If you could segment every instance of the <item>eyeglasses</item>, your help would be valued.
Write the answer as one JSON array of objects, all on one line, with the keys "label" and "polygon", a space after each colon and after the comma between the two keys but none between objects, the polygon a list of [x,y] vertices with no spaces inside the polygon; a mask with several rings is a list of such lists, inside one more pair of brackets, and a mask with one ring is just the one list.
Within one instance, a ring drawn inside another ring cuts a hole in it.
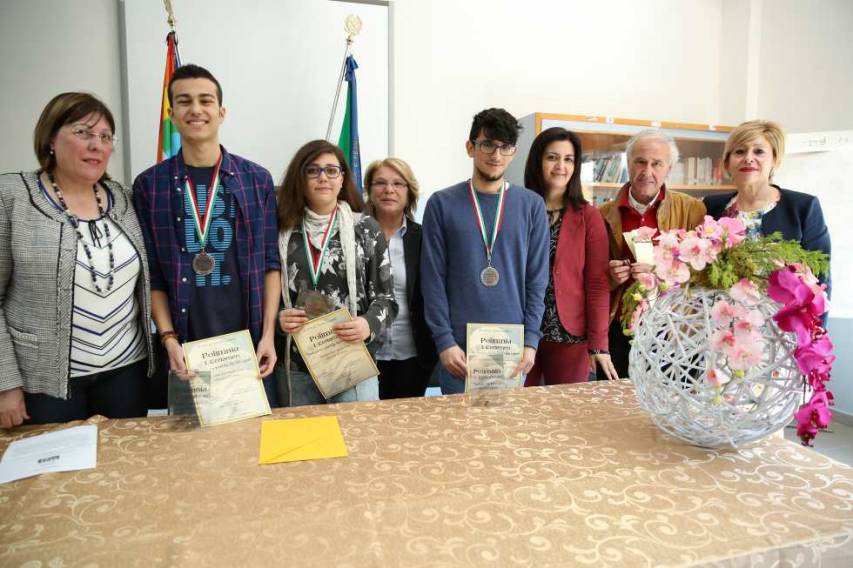
[{"label": "eyeglasses", "polygon": [[490,140],[485,140],[481,141],[472,141],[472,144],[484,154],[491,155],[497,150],[499,150],[501,155],[507,156],[512,155],[516,152],[517,148],[515,145],[507,144],[500,144]]},{"label": "eyeglasses", "polygon": [[402,190],[408,188],[408,184],[406,182],[402,182],[396,181],[397,182],[383,181],[376,181],[371,183],[371,187],[377,189],[387,187],[391,187],[396,190]]},{"label": "eyeglasses", "polygon": [[327,178],[332,179],[339,177],[342,172],[342,168],[339,166],[335,166],[329,165],[325,166],[309,165],[304,168],[303,172],[307,178],[318,178],[322,172],[325,174]]},{"label": "eyeglasses", "polygon": [[101,142],[103,144],[107,146],[113,146],[117,141],[117,137],[111,133],[106,131],[99,133],[94,133],[91,129],[81,126],[76,126],[71,129],[71,134],[87,143],[93,140],[93,138],[98,138]]}]

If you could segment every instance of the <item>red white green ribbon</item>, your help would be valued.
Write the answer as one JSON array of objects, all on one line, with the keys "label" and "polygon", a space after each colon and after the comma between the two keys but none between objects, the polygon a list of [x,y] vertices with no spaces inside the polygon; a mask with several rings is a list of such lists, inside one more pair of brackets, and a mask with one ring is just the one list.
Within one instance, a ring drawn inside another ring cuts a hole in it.
[{"label": "red white green ribbon", "polygon": [[320,250],[315,252],[316,249],[311,245],[308,236],[308,232],[303,218],[302,229],[303,241],[306,254],[309,261],[309,267],[311,280],[315,290],[317,289],[320,275],[320,269],[322,265],[322,261],[327,251],[331,233],[336,222],[337,212],[337,207],[331,214],[320,244]]},{"label": "red white green ribbon", "polygon": [[491,236],[488,235],[484,220],[480,203],[472,181],[469,178],[469,191],[477,222],[486,248],[487,260],[491,264],[492,251],[501,226],[504,213],[505,195],[509,185],[506,181],[498,192],[498,201],[496,208],[495,220]]},{"label": "red white green ribbon", "polygon": [[214,168],[212,180],[208,188],[208,193],[207,206],[203,215],[201,214],[196,194],[195,188],[190,177],[187,177],[185,182],[186,190],[186,198],[189,202],[193,220],[199,239],[199,245],[203,251],[206,245],[213,216],[211,215],[217,199],[219,190],[219,175],[222,158],[221,154]]}]

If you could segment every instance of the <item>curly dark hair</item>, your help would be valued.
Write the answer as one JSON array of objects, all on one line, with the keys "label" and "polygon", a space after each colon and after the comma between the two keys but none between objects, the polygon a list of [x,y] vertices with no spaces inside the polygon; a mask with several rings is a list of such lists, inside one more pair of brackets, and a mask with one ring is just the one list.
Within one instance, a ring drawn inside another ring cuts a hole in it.
[{"label": "curly dark hair", "polygon": [[489,139],[512,145],[516,144],[522,128],[514,116],[505,110],[500,108],[489,108],[478,113],[474,116],[469,136],[471,142],[475,141],[481,131]]}]

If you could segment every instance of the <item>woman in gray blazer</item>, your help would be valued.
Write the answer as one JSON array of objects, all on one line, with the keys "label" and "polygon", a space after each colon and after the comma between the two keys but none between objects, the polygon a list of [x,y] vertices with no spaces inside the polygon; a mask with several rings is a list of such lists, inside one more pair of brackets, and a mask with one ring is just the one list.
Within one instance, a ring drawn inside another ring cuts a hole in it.
[{"label": "woman in gray blazer", "polygon": [[64,422],[99,414],[115,418],[142,416],[147,412],[145,382],[154,365],[147,323],[150,317],[148,270],[142,234],[127,189],[109,179],[106,170],[115,142],[115,119],[102,101],[87,93],[63,93],[53,98],[44,109],[34,131],[35,152],[41,167],[37,171],[0,175],[0,427],[12,427],[24,423]]}]

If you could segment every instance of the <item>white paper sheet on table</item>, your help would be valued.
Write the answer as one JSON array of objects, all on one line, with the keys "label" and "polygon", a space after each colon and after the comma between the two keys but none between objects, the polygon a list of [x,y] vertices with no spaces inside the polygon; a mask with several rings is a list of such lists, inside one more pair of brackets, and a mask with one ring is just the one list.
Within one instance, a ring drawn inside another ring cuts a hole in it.
[{"label": "white paper sheet on table", "polygon": [[44,473],[88,469],[96,467],[97,455],[98,429],[96,425],[84,425],[19,440],[11,443],[0,461],[0,484]]}]

